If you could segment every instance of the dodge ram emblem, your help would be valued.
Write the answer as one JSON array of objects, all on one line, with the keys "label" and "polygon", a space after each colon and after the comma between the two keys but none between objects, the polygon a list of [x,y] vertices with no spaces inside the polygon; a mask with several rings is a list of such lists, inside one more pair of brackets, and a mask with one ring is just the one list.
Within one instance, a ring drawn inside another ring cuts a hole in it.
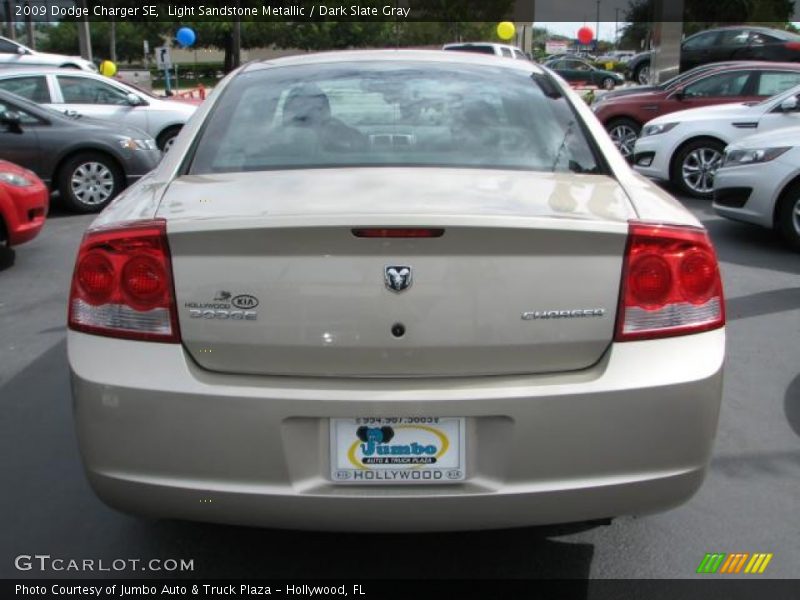
[{"label": "dodge ram emblem", "polygon": [[385,266],[385,284],[388,289],[395,292],[400,292],[405,290],[411,286],[412,282],[412,272],[410,266],[398,266]]}]

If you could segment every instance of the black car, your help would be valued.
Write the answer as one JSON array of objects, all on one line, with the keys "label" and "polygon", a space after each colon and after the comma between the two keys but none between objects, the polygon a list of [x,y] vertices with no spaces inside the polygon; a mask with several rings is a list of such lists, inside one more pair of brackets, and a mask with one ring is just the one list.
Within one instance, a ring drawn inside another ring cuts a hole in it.
[{"label": "black car", "polygon": [[601,87],[607,90],[613,89],[616,85],[620,85],[624,83],[624,77],[620,74],[615,72],[600,69],[583,60],[577,59],[561,58],[546,62],[544,66],[556,72],[563,78],[571,84],[576,85],[587,85]]},{"label": "black car", "polygon": [[[701,65],[722,61],[756,60],[761,61],[790,62],[800,61],[800,36],[787,31],[755,26],[731,26],[702,31],[686,38],[681,45],[680,73]],[[629,78],[638,83],[645,84],[649,82],[650,76],[651,51],[635,55],[627,64],[627,71]]]},{"label": "black car", "polygon": [[0,90],[0,158],[16,163],[33,171],[51,188],[59,190],[62,201],[70,208],[79,212],[95,212],[100,210],[128,185],[136,181],[156,166],[161,156],[154,139],[143,131],[113,123],[92,119],[76,114],[69,115],[38,105],[16,95]]}]

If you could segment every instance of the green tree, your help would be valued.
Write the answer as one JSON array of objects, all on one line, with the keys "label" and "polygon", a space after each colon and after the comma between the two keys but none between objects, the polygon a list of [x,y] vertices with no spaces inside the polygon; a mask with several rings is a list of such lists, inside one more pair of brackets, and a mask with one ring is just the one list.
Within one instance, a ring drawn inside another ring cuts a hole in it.
[{"label": "green tree", "polygon": [[[135,23],[127,21],[116,21],[116,48],[118,62],[138,62],[142,60],[143,54],[143,41],[147,40],[151,48],[163,44],[163,35],[168,35],[172,27],[170,23],[156,22],[143,22]],[[78,55],[79,51],[76,21],[62,21],[56,25],[50,26],[44,30],[45,34],[38,47],[43,51],[69,55]],[[91,22],[90,27],[93,57],[101,60],[110,57],[109,39],[110,35],[110,22]]]}]

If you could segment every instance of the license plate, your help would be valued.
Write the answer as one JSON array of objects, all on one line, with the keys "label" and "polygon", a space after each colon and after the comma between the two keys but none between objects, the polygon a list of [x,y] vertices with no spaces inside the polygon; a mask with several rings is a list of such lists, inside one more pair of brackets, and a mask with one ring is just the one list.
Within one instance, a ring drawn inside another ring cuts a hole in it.
[{"label": "license plate", "polygon": [[330,423],[331,445],[331,477],[335,483],[368,484],[431,484],[456,483],[465,479],[465,418],[447,417],[407,417],[385,418],[362,417],[358,418],[331,418]]}]

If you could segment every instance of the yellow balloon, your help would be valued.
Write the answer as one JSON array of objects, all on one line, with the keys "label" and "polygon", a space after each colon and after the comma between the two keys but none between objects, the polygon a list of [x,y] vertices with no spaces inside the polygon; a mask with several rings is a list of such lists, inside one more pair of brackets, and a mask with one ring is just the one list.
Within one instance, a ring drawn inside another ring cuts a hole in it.
[{"label": "yellow balloon", "polygon": [[99,70],[102,75],[109,77],[113,77],[117,71],[117,67],[115,63],[109,60],[105,60],[100,63]]},{"label": "yellow balloon", "polygon": [[514,23],[506,21],[499,23],[497,27],[497,33],[498,37],[502,40],[509,40],[513,38],[515,34],[515,28]]}]

